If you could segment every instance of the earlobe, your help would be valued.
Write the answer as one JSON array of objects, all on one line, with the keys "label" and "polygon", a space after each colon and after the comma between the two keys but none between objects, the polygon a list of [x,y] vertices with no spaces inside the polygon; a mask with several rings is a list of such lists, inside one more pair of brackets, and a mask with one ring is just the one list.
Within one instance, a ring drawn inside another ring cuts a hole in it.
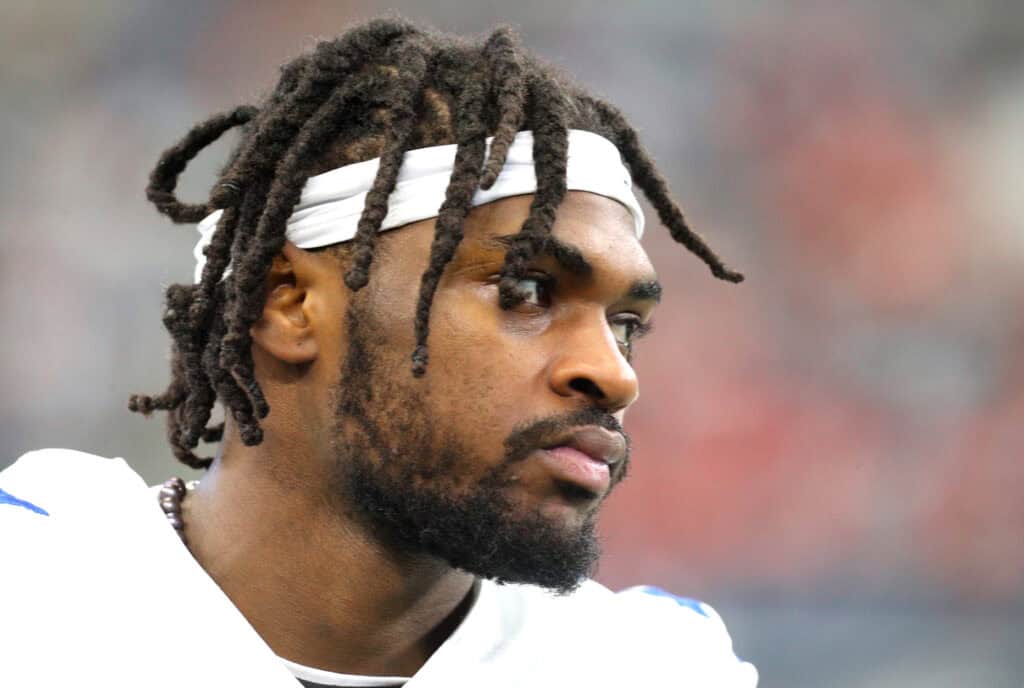
[{"label": "earlobe", "polygon": [[284,255],[277,255],[267,276],[265,301],[262,316],[251,328],[253,342],[273,357],[285,363],[296,365],[309,363],[317,358],[318,347],[312,324],[306,312],[308,291],[302,280],[298,279],[291,263]]}]

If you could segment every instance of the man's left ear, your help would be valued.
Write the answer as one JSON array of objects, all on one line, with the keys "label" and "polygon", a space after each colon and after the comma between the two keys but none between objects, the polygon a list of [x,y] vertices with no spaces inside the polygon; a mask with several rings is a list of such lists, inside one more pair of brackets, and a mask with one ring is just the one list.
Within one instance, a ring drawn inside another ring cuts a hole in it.
[{"label": "man's left ear", "polygon": [[262,315],[250,330],[253,342],[273,357],[285,363],[299,365],[313,362],[318,354],[318,346],[308,309],[308,292],[305,280],[298,276],[293,258],[302,258],[294,253],[300,250],[287,243],[282,252],[274,258],[265,283],[265,299]]}]

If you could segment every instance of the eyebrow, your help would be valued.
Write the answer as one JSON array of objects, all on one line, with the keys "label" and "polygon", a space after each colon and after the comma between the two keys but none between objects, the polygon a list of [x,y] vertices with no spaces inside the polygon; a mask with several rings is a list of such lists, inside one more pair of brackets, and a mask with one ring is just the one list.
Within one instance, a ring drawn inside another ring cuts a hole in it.
[{"label": "eyebrow", "polygon": [[662,293],[662,286],[657,279],[636,282],[632,284],[628,291],[628,296],[633,299],[644,300],[650,300],[660,304]]},{"label": "eyebrow", "polygon": [[[579,249],[552,236],[546,236],[543,245],[537,255],[548,255],[555,259],[563,269],[573,274],[586,277],[592,273],[592,266],[583,256]],[[494,244],[505,250],[511,247],[517,235],[504,235],[488,238],[485,243]]]},{"label": "eyebrow", "polygon": [[[550,255],[567,271],[577,275],[584,276],[591,275],[592,267],[577,248],[552,236],[547,236],[540,252],[543,255]],[[656,279],[635,281],[627,291],[627,297],[636,300],[647,300],[660,303],[663,289],[661,283]],[[485,239],[484,243],[491,244],[506,250],[514,243],[516,235],[501,235]]]}]

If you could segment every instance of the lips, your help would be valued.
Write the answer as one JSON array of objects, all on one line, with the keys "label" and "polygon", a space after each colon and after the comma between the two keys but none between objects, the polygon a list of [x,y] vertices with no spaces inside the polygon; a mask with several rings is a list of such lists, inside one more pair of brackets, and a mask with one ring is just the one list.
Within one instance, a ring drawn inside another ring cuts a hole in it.
[{"label": "lips", "polygon": [[595,426],[591,426],[572,432],[555,442],[544,447],[541,452],[542,460],[555,479],[572,484],[595,496],[603,495],[610,487],[612,467],[621,462],[625,457],[627,449],[626,441],[623,435]]},{"label": "lips", "polygon": [[610,466],[618,463],[625,458],[626,450],[626,442],[623,435],[597,426],[590,426],[573,432],[560,440],[544,448],[549,449],[560,447],[570,447],[586,455],[592,459]]}]

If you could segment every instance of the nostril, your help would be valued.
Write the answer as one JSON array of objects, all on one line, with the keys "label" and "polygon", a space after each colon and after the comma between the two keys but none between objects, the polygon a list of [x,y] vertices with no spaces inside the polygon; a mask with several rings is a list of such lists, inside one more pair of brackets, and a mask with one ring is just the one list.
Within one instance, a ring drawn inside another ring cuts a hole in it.
[{"label": "nostril", "polygon": [[569,387],[574,390],[596,399],[604,399],[606,396],[599,386],[590,379],[581,377],[577,377],[570,381]]}]

